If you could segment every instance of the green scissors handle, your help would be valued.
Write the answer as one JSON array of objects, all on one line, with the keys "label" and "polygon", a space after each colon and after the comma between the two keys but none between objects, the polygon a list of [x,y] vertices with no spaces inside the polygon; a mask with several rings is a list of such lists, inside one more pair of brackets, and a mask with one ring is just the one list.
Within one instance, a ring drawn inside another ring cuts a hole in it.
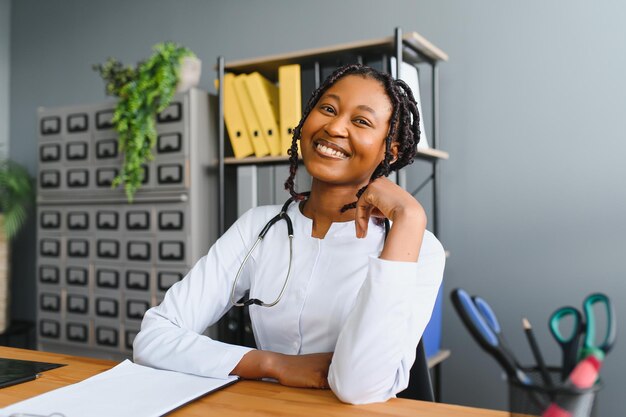
[{"label": "green scissors handle", "polygon": [[[581,312],[576,308],[569,306],[558,308],[551,316],[549,322],[549,328],[552,335],[560,346],[562,353],[562,365],[561,369],[563,380],[567,377],[577,362],[580,348],[581,336],[584,329],[584,325]],[[570,334],[564,335],[561,331],[561,322],[570,315],[573,321]]]},{"label": "green scissors handle", "polygon": [[[568,344],[575,341],[580,335],[583,329],[583,325],[584,325],[580,311],[574,307],[570,306],[566,306],[558,309],[551,315],[549,323],[550,330],[553,336],[560,345]],[[573,322],[571,333],[565,337],[561,332],[560,322],[567,316],[572,316]]]},{"label": "green scissors handle", "polygon": [[[613,306],[609,298],[604,294],[600,293],[596,293],[588,296],[583,303],[583,311],[586,318],[586,322],[583,345],[580,355],[581,358],[584,357],[598,349],[602,351],[606,354],[611,350],[615,342],[616,336],[616,331],[615,314]],[[606,316],[606,333],[602,342],[598,345],[595,344],[596,336],[596,323],[594,309],[594,305],[598,303],[604,305]]]}]

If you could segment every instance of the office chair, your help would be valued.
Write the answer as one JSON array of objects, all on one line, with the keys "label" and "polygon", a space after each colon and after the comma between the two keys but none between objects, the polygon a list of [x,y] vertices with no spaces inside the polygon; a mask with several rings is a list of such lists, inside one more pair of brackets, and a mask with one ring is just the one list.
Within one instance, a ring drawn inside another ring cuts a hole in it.
[{"label": "office chair", "polygon": [[420,340],[416,350],[416,359],[410,371],[410,378],[408,387],[397,395],[397,397],[424,401],[434,402],[435,400],[426,356],[422,340]]}]

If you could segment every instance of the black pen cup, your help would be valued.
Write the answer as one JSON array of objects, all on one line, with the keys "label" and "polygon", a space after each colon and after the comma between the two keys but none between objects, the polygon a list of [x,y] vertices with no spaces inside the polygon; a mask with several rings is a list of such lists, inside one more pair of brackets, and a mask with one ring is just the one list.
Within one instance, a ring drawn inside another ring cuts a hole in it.
[{"label": "black pen cup", "polygon": [[547,386],[542,377],[537,367],[523,369],[533,382],[527,385],[514,380],[508,379],[509,397],[509,410],[511,416],[541,416],[552,403],[556,403],[560,407],[568,411],[572,417],[597,417],[597,395],[602,387],[601,381],[597,381],[593,386],[587,389],[581,389],[571,386],[565,386],[561,380],[561,369],[557,367],[548,367],[548,372],[552,381],[553,386]]}]

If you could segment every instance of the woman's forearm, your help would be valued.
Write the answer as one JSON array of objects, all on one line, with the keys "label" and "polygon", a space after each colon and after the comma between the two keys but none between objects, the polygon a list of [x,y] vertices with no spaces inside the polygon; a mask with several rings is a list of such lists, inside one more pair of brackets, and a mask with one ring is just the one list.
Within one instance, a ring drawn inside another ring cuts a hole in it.
[{"label": "woman's forearm", "polygon": [[421,246],[426,225],[426,217],[421,207],[413,207],[409,210],[405,210],[397,214],[393,220],[393,224],[390,230],[381,253],[380,258],[386,260],[394,261],[417,262]]}]

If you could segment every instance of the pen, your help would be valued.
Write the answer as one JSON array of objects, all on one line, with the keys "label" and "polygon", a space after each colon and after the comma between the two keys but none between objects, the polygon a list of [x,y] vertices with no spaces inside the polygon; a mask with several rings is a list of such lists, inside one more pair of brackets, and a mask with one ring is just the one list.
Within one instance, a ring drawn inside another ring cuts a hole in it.
[{"label": "pen", "polygon": [[40,374],[33,374],[35,375],[31,375],[19,378],[14,379],[3,384],[3,387],[6,387],[26,382],[32,381],[40,377]]},{"label": "pen", "polygon": [[546,367],[543,357],[536,341],[532,327],[530,323],[527,318],[523,318],[522,321],[525,332],[530,346],[533,354],[537,363],[541,376],[547,388],[553,387],[552,381]]}]

